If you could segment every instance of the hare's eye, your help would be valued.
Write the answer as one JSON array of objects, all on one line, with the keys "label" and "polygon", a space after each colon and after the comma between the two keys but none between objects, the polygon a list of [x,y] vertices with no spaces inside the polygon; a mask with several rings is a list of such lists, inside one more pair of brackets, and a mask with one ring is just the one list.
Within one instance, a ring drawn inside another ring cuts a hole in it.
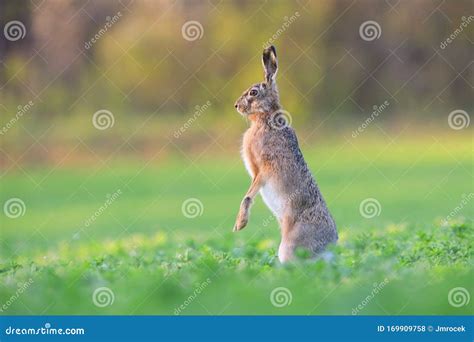
[{"label": "hare's eye", "polygon": [[258,93],[259,92],[255,89],[252,89],[249,93],[250,96],[256,96]]}]

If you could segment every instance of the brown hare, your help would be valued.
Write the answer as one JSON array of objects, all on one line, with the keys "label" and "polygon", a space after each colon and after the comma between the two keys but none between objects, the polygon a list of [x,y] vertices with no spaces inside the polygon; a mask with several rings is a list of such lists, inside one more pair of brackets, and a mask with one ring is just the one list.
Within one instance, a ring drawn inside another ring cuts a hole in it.
[{"label": "brown hare", "polygon": [[243,229],[247,224],[250,210],[253,200],[259,191],[264,201],[277,218],[281,229],[281,241],[278,252],[279,261],[285,262],[293,258],[296,249],[300,247],[309,250],[314,256],[322,252],[329,243],[337,241],[338,237],[335,223],[308,167],[300,150],[295,132],[288,124],[279,102],[279,94],[275,80],[278,68],[275,46],[270,46],[263,51],[264,82],[255,84],[246,90],[235,103],[235,107],[240,114],[248,118],[251,122],[251,126],[245,133],[243,137],[242,156],[246,167],[252,179],[250,187],[242,201],[235,225],[234,232]]}]

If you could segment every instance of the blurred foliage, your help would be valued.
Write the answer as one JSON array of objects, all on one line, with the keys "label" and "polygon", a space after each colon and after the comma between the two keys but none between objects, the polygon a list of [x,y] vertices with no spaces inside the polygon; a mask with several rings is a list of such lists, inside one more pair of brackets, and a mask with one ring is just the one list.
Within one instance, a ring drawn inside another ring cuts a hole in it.
[{"label": "blurred foliage", "polygon": [[[0,302],[6,302],[19,285],[30,282],[30,288],[21,295],[21,301],[12,300],[7,312],[11,314],[22,314],[27,306],[31,313],[56,314],[199,314],[356,314],[469,314],[474,304],[467,302],[466,306],[454,309],[446,300],[448,289],[460,284],[472,289],[472,271],[471,266],[474,236],[471,224],[458,223],[464,227],[466,238],[460,238],[455,232],[457,224],[420,231],[415,226],[379,227],[374,234],[347,232],[338,245],[331,247],[332,258],[307,261],[305,257],[283,267],[277,262],[276,251],[277,241],[265,240],[263,235],[239,245],[220,239],[212,239],[203,244],[190,239],[178,243],[162,232],[154,236],[134,235],[98,244],[92,242],[75,247],[65,244],[41,254],[24,256],[7,264],[0,265],[0,277],[5,286],[0,289]],[[95,289],[106,285],[114,294],[114,303],[106,308],[97,308],[90,299]],[[280,308],[271,305],[269,298],[273,289],[283,285],[287,288],[292,298],[290,305]],[[207,285],[194,300],[188,300],[196,287],[201,287],[204,281]],[[381,281],[373,301],[364,301]],[[432,235],[429,240],[411,238],[415,235],[426,235]],[[433,247],[433,241],[447,242]],[[443,258],[433,258],[434,251]],[[457,247],[454,253],[450,244]],[[177,311],[182,303],[187,304]],[[355,310],[360,303],[365,304]]]},{"label": "blurred foliage", "polygon": [[[444,49],[439,46],[462,22],[462,18],[472,14],[472,2],[468,0],[441,2],[425,0],[392,4],[388,2],[363,0],[315,1],[120,1],[83,2],[68,0],[50,0],[37,3],[21,0],[0,3],[0,23],[18,19],[25,23],[28,35],[21,41],[9,42],[2,35],[0,43],[0,75],[2,112],[12,117],[18,106],[32,100],[36,103],[34,110],[36,120],[65,115],[92,113],[101,108],[132,116],[145,114],[161,117],[172,115],[189,116],[195,106],[210,100],[213,104],[209,114],[217,118],[233,116],[233,103],[243,90],[251,84],[262,79],[260,56],[263,45],[274,35],[280,62],[279,83],[284,107],[297,114],[300,122],[323,117],[334,111],[336,116],[344,114],[366,116],[373,106],[388,100],[397,116],[430,116],[434,113],[448,113],[455,108],[472,109],[472,61],[473,24],[469,26]],[[382,30],[380,39],[365,42],[359,35],[359,26],[366,20],[377,20]],[[203,38],[193,41],[184,40],[181,31],[183,24],[190,20],[200,21],[203,28]],[[122,16],[87,50],[85,46],[106,24],[108,19],[120,12]],[[299,14],[296,20],[289,20],[295,13]]]}]

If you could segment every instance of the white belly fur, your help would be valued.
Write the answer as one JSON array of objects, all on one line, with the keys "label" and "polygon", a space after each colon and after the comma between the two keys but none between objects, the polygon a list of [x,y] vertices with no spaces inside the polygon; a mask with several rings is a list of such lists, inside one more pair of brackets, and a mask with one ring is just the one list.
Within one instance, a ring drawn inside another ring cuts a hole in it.
[{"label": "white belly fur", "polygon": [[243,153],[242,155],[243,157],[244,164],[249,174],[253,179],[254,176],[252,170],[250,166],[250,162],[247,157],[247,155]]},{"label": "white belly fur", "polygon": [[284,204],[284,198],[278,193],[276,189],[271,182],[267,182],[260,190],[261,195],[265,203],[270,209],[279,220],[282,216]]}]

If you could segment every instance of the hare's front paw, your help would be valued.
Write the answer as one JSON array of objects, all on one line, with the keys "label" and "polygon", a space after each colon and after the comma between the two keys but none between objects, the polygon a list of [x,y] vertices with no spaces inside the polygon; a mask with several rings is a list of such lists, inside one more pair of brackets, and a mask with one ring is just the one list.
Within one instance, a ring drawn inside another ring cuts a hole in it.
[{"label": "hare's front paw", "polygon": [[234,232],[242,229],[247,225],[248,221],[249,211],[252,200],[251,198],[247,196],[243,200],[240,207],[236,222],[233,230]]},{"label": "hare's front paw", "polygon": [[246,226],[248,222],[248,218],[247,215],[240,215],[239,213],[239,215],[233,229],[234,232],[242,229]]}]

